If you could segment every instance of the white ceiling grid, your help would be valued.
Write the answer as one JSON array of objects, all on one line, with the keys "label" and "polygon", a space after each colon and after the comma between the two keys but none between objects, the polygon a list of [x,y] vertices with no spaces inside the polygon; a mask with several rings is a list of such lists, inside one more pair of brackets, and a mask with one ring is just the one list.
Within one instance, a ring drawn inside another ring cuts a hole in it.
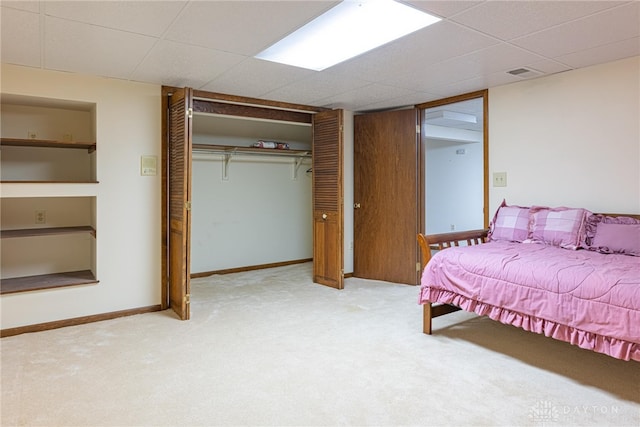
[{"label": "white ceiling grid", "polygon": [[319,72],[253,59],[254,55],[333,6],[336,1],[57,1],[0,1],[1,59],[4,63],[175,86],[188,86],[203,90],[356,111],[364,111],[405,106],[522,80],[507,73],[511,69],[525,67],[540,71],[544,75],[640,55],[640,1],[405,1],[409,5],[444,18],[440,22],[338,65]]}]

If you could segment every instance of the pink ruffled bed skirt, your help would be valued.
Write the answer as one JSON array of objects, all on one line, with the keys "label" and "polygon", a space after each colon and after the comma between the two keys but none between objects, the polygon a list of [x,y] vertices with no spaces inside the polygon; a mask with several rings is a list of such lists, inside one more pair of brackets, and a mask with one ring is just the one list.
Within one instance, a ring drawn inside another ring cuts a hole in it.
[{"label": "pink ruffled bed skirt", "polygon": [[533,332],[575,345],[581,348],[603,353],[618,359],[640,361],[640,344],[600,335],[585,331],[533,316],[527,315],[473,300],[455,293],[445,290],[423,287],[421,290],[420,303],[423,304],[427,302],[452,304],[470,312],[485,316],[502,323],[519,327],[527,331]]}]

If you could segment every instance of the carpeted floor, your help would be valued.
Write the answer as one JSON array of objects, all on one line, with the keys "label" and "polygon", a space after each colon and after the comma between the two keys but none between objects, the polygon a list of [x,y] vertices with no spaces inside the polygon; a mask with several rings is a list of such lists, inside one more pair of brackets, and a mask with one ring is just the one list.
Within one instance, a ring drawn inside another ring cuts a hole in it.
[{"label": "carpeted floor", "polygon": [[640,363],[621,361],[462,312],[434,320],[435,335],[421,334],[421,308],[417,303],[417,287],[348,278],[342,292],[311,283],[311,263],[263,270],[192,280],[192,321],[180,322],[168,311],[1,339],[2,426],[190,426],[209,425],[328,426],[341,425],[374,426],[427,425],[458,426],[640,426]]}]

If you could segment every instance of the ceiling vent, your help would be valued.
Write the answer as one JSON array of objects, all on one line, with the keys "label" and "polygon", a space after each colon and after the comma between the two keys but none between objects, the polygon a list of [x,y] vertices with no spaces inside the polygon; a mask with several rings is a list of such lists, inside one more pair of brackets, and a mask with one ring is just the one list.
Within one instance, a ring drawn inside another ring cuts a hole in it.
[{"label": "ceiling vent", "polygon": [[518,77],[525,78],[536,77],[542,75],[542,73],[536,70],[535,70],[528,68],[519,68],[512,70],[507,72],[507,73]]}]

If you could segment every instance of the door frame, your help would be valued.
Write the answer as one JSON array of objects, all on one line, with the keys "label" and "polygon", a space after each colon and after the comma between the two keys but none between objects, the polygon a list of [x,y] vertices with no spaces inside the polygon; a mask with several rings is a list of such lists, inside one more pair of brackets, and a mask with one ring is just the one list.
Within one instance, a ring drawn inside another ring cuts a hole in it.
[{"label": "door frame", "polygon": [[[489,224],[489,186],[488,143],[489,139],[488,132],[488,102],[489,92],[487,88],[483,90],[477,91],[415,105],[415,108],[419,109],[420,115],[420,126],[425,120],[424,114],[427,109],[469,100],[482,98],[483,102],[483,205],[484,227],[487,228]],[[419,204],[419,226],[422,233],[426,232],[425,214],[426,192],[425,179],[426,167],[424,155],[426,152],[426,148],[424,140],[421,135],[420,142],[420,150],[419,193],[420,197]]]}]

